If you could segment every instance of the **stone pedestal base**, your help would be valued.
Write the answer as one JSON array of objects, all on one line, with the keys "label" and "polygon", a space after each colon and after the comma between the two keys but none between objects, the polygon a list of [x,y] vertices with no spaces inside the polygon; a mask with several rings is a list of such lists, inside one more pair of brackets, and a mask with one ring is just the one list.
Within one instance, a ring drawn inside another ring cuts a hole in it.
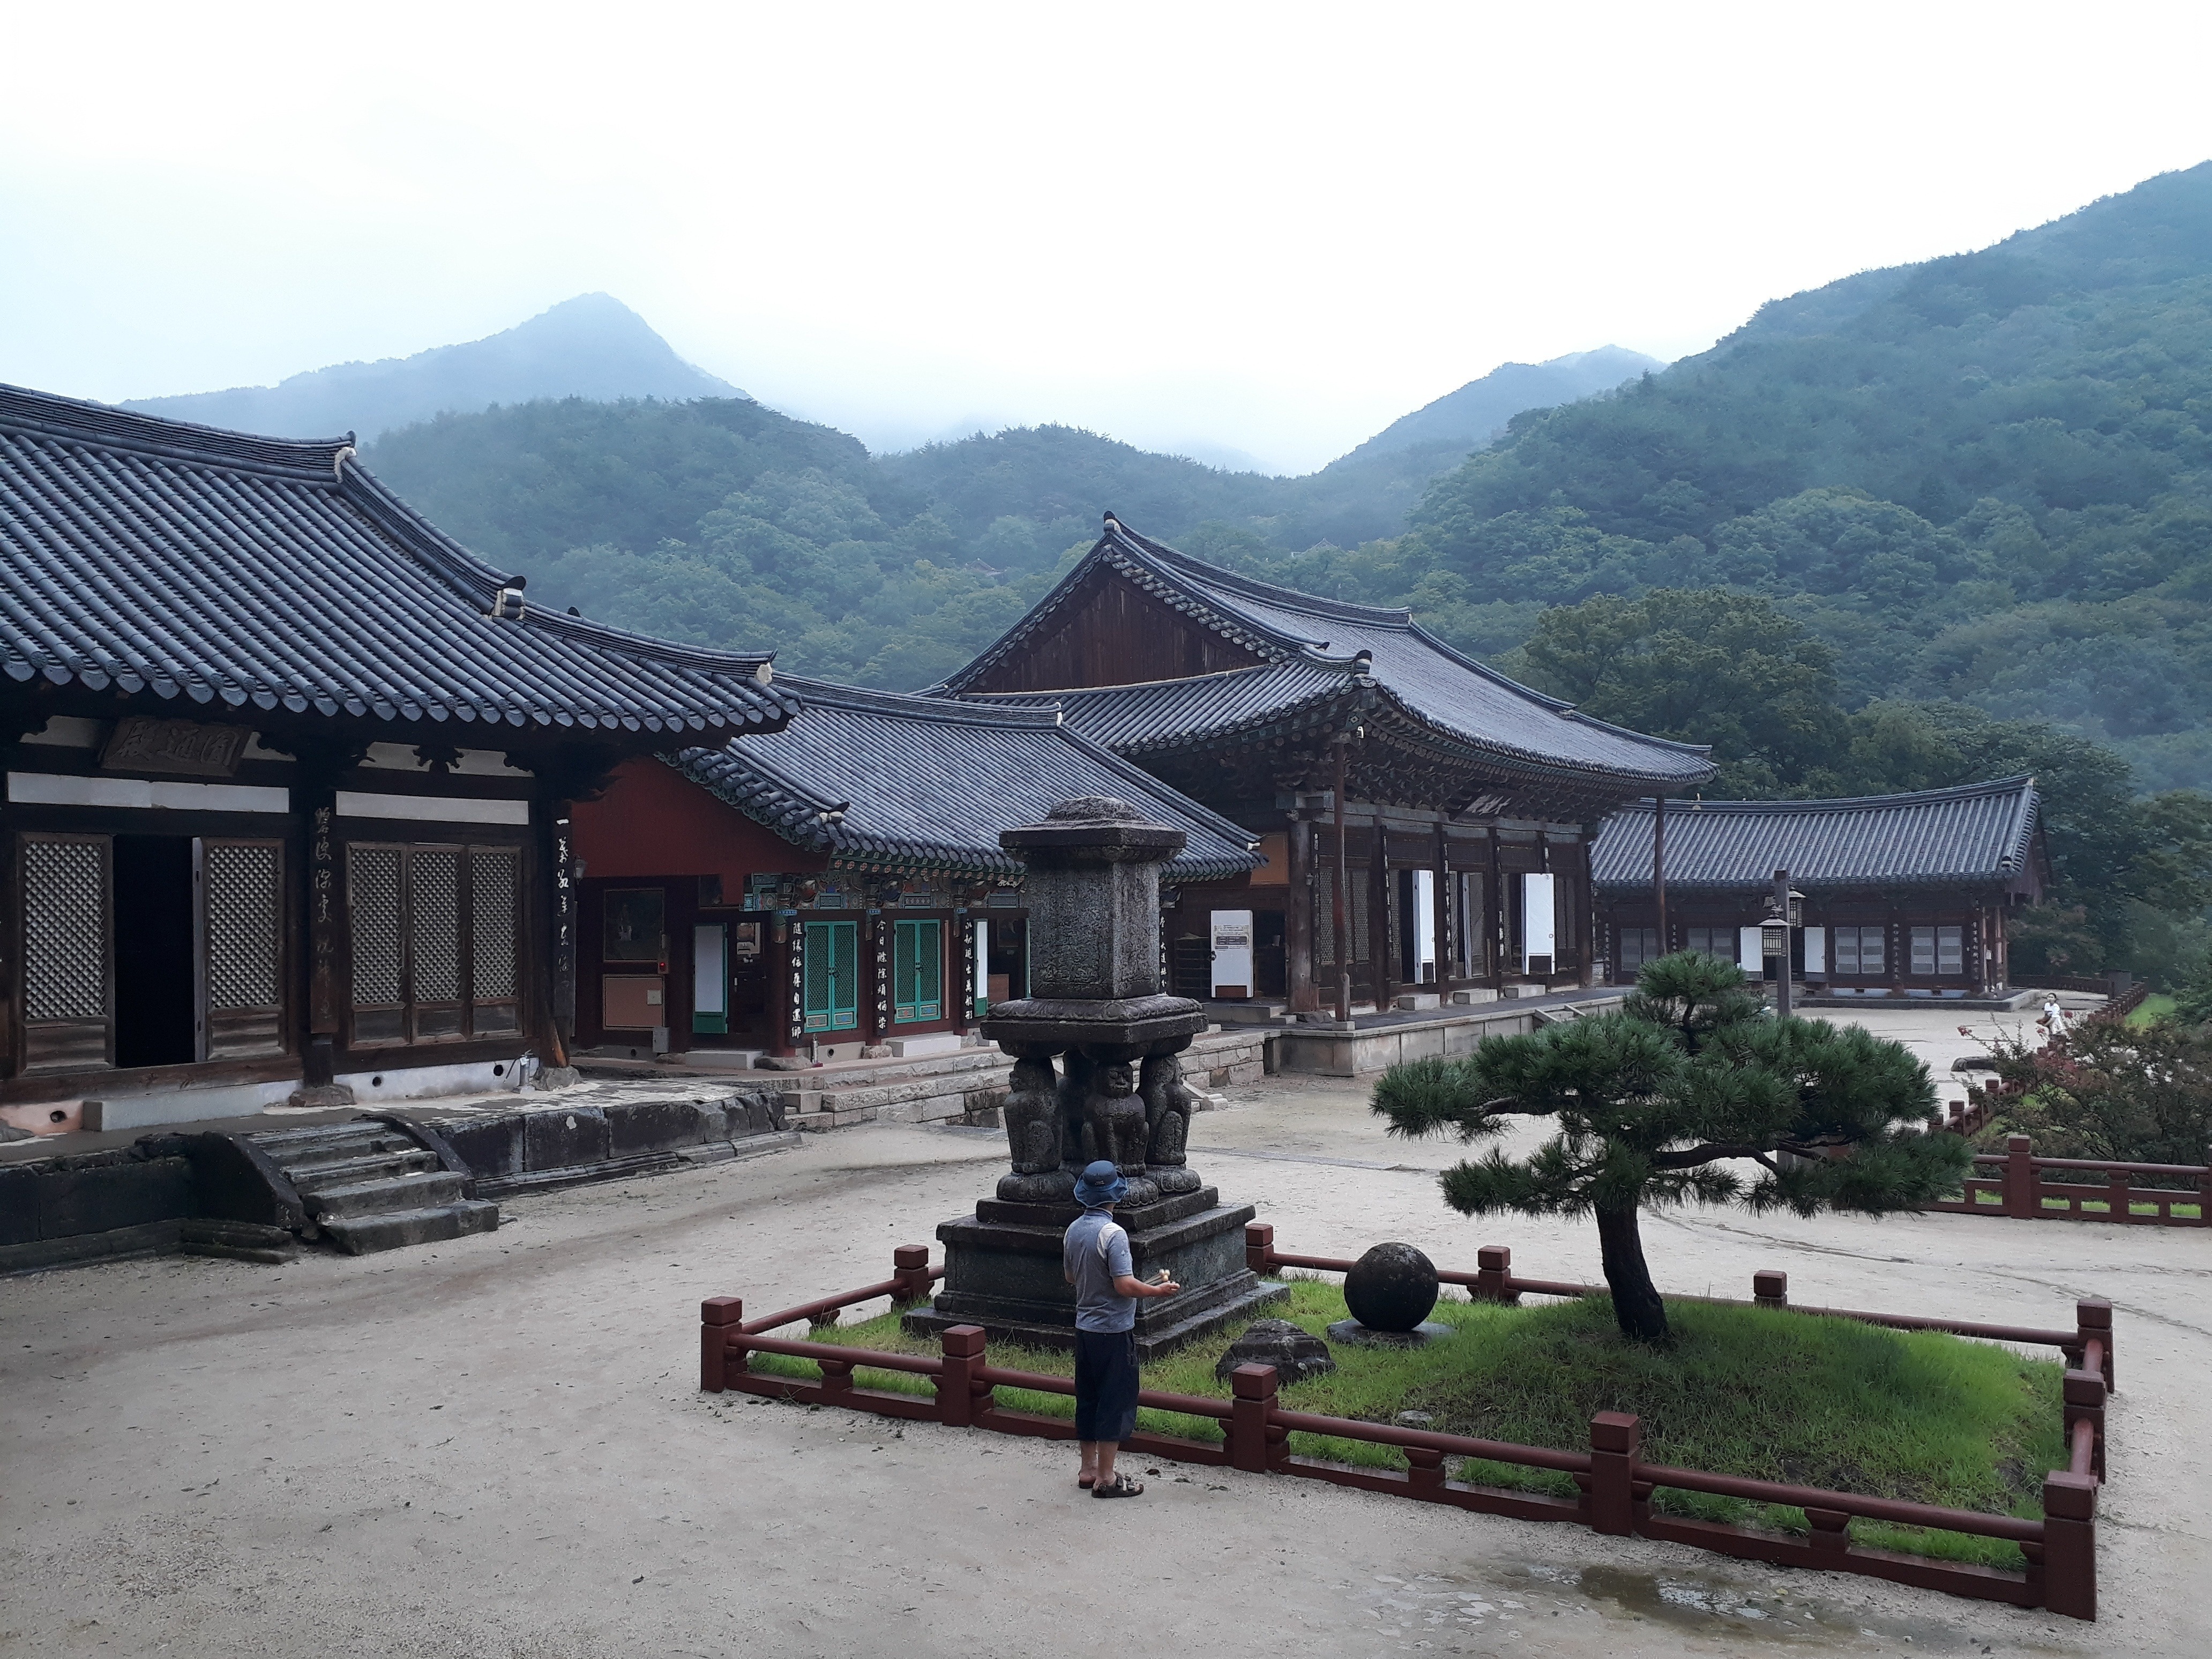
[{"label": "stone pedestal base", "polygon": [[[1074,1347],[1074,1292],[1062,1277],[1062,1239],[1066,1225],[1082,1212],[1073,1204],[1032,1204],[988,1200],[979,1202],[976,1215],[947,1221],[936,1231],[945,1249],[946,1273],[934,1302],[906,1313],[902,1325],[909,1334],[931,1335],[959,1323],[982,1326],[992,1339],[1064,1352]],[[1257,1313],[1289,1295],[1286,1286],[1259,1279],[1244,1265],[1244,1224],[1255,1217],[1253,1206],[1220,1206],[1215,1188],[1206,1187],[1115,1212],[1116,1219],[1128,1232],[1135,1276],[1150,1279],[1164,1267],[1183,1288],[1176,1297],[1139,1300],[1135,1331],[1139,1358],[1146,1360]]]}]

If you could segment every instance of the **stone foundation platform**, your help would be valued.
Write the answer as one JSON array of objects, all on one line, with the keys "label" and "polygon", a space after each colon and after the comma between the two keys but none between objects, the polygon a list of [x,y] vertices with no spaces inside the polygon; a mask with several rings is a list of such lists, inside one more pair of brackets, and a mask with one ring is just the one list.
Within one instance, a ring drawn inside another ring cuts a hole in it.
[{"label": "stone foundation platform", "polygon": [[[985,1200],[975,1215],[945,1222],[936,1231],[945,1249],[946,1274],[933,1302],[907,1312],[902,1326],[909,1334],[932,1336],[955,1324],[981,1325],[992,1339],[1061,1352],[1073,1348],[1074,1291],[1062,1277],[1062,1240],[1066,1227],[1082,1212],[1075,1205],[1029,1205]],[[1262,1311],[1288,1296],[1286,1286],[1261,1279],[1245,1266],[1243,1227],[1256,1214],[1253,1206],[1224,1206],[1212,1187],[1115,1212],[1128,1233],[1134,1274],[1147,1279],[1164,1267],[1184,1289],[1176,1297],[1139,1300],[1135,1329],[1139,1358],[1146,1361]]]}]

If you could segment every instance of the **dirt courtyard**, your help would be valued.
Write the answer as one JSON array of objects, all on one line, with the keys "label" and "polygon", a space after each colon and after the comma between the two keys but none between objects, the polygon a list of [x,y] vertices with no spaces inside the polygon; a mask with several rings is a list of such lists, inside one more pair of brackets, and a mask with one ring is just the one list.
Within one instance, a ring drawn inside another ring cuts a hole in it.
[{"label": "dirt courtyard", "polygon": [[[2114,1301],[2118,1376],[2100,1532],[2101,1623],[2092,1626],[1836,1576],[1778,1571],[1680,1548],[1474,1516],[1309,1482],[1159,1464],[1144,1499],[1103,1507],[1075,1492],[1072,1448],[696,1392],[696,1307],[708,1294],[741,1294],[756,1313],[886,1276],[891,1250],[969,1206],[1002,1166],[1003,1139],[988,1132],[875,1127],[838,1133],[760,1160],[510,1202],[496,1234],[362,1259],[312,1254],[283,1268],[174,1257],[0,1280],[0,1656],[23,1655],[990,1656],[1112,1653],[1644,1655],[1769,1653],[2203,1654],[2212,1534],[2202,1502],[2212,1358],[2212,1237],[2199,1231],[1944,1217],[1802,1222],[1713,1210],[1651,1217],[1645,1237],[1662,1289],[1746,1296],[1754,1267],[1785,1267],[1796,1300],[2063,1326],[2082,1294]],[[1456,1147],[1386,1140],[1353,1086],[1271,1079],[1196,1122],[1192,1159],[1230,1201],[1254,1201],[1286,1249],[1346,1255],[1394,1237],[1468,1267],[1480,1243],[1505,1243],[1528,1275],[1595,1279],[1595,1236],[1581,1224],[1461,1219],[1443,1206],[1431,1178]]]}]

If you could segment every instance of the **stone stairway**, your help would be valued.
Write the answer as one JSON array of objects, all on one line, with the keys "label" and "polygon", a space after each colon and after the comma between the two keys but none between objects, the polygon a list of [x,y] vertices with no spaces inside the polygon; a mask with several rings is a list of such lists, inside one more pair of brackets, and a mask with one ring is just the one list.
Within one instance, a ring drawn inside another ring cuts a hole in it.
[{"label": "stone stairway", "polygon": [[467,1175],[447,1168],[439,1157],[398,1129],[379,1121],[354,1121],[256,1133],[245,1138],[272,1163],[297,1193],[309,1222],[303,1237],[326,1237],[348,1254],[367,1254],[492,1231],[499,1222],[497,1204],[464,1196]]}]

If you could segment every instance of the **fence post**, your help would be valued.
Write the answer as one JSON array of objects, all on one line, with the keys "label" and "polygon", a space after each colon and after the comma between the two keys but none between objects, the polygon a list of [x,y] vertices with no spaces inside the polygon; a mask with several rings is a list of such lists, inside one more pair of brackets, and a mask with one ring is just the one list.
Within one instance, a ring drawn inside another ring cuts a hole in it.
[{"label": "fence post", "polygon": [[943,1330],[940,1335],[942,1368],[936,1384],[939,1421],[949,1426],[972,1426],[975,1422],[977,1390],[976,1374],[985,1364],[986,1333],[982,1327],[959,1324]]},{"label": "fence post", "polygon": [[1505,1304],[1517,1304],[1519,1294],[1511,1288],[1510,1253],[1509,1247],[1496,1245],[1479,1246],[1477,1280],[1474,1293],[1477,1298]]},{"label": "fence post", "polygon": [[1590,1422],[1591,1485],[1589,1490],[1589,1523],[1598,1534],[1629,1536],[1634,1530],[1634,1481],[1640,1446],[1640,1420],[1633,1414],[1606,1412],[1595,1414]]},{"label": "fence post", "polygon": [[2097,1615],[2095,1517],[2098,1483],[2093,1476],[2054,1470],[2045,1476],[2043,1491],[2045,1540],[2042,1566],[2042,1601],[2050,1613],[2094,1622]]},{"label": "fence post", "polygon": [[[2077,1300],[2076,1310],[2076,1340],[2085,1346],[2092,1337],[2099,1340],[2103,1355],[2100,1367],[2107,1391],[2117,1392],[2112,1306],[2108,1299],[2099,1297]],[[2086,1358],[2079,1363],[2086,1365]]]},{"label": "fence post", "polygon": [[2033,1219],[2039,1215],[2039,1199],[2032,1155],[2032,1139],[2024,1134],[2007,1137],[2004,1181],[2004,1213],[2008,1218]]},{"label": "fence post", "polygon": [[1273,1366],[1248,1363],[1237,1366],[1231,1373],[1232,1411],[1229,1439],[1231,1467],[1247,1473],[1266,1473],[1268,1467],[1267,1422],[1276,1405],[1278,1378]]},{"label": "fence post", "polygon": [[2198,1216],[2197,1225],[2212,1227],[2212,1166],[2207,1166],[2200,1171],[2198,1178]]},{"label": "fence post", "polygon": [[700,1389],[709,1392],[725,1392],[729,1336],[734,1334],[743,1318],[742,1299],[732,1296],[706,1298],[702,1304]]},{"label": "fence post", "polygon": [[893,1277],[899,1285],[892,1293],[893,1305],[903,1308],[927,1298],[929,1295],[928,1253],[927,1245],[902,1245],[894,1249]]},{"label": "fence post", "polygon": [[1851,1516],[1848,1512],[1808,1507],[1805,1510],[1809,1528],[1808,1545],[1813,1558],[1811,1566],[1839,1568],[1850,1548]]},{"label": "fence post", "polygon": [[2131,1173],[2124,1167],[2108,1167],[2106,1173],[2106,1200],[2112,1222],[2126,1224],[2135,1222],[2130,1199],[2131,1186]]},{"label": "fence post", "polygon": [[1244,1231],[1247,1268],[1256,1275],[1265,1278],[1269,1270],[1274,1233],[1273,1224],[1247,1222]]},{"label": "fence post", "polygon": [[1786,1273],[1780,1270],[1759,1270],[1754,1273],[1753,1285],[1755,1305],[1765,1308],[1785,1308],[1788,1304]]},{"label": "fence post", "polygon": [[1408,1464],[1408,1492],[1413,1497],[1434,1499],[1443,1492],[1447,1482],[1443,1468],[1445,1454],[1440,1450],[1418,1447],[1403,1448]]},{"label": "fence post", "polygon": [[2093,1429],[2091,1470],[2100,1481],[2106,1478],[2105,1458],[2106,1383],[2100,1373],[2071,1369],[2063,1374],[2062,1385],[2064,1431],[2070,1459],[2076,1423],[2087,1420]]}]

